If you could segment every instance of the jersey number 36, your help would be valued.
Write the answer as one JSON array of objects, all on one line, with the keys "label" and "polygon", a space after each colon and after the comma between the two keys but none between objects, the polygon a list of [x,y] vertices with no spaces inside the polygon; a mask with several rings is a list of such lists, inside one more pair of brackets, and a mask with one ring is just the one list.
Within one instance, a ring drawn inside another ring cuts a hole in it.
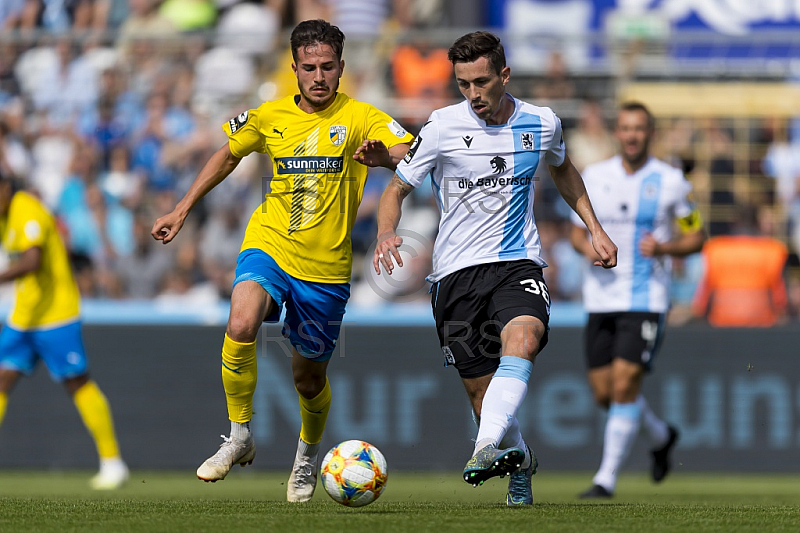
[{"label": "jersey number 36", "polygon": [[546,285],[543,281],[539,281],[532,279],[520,280],[520,284],[524,286],[524,290],[531,293],[536,294],[541,294],[545,301],[549,306],[550,302],[549,295]]}]

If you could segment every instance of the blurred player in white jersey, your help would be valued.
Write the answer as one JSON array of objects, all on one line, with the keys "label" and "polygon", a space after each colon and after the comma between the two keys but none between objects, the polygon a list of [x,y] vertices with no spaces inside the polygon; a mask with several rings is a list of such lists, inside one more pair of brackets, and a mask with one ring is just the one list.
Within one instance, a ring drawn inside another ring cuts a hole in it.
[{"label": "blurred player in white jersey", "polygon": [[[660,482],[670,470],[669,455],[678,439],[678,431],[661,420],[651,411],[641,392],[643,376],[648,371],[659,347],[669,303],[669,288],[671,273],[671,257],[682,257],[699,251],[703,246],[705,234],[700,216],[688,197],[692,187],[679,170],[649,155],[649,146],[654,130],[654,120],[648,109],[640,103],[631,102],[622,105],[618,113],[615,134],[620,144],[620,154],[585,168],[583,174],[597,217],[610,236],[620,246],[619,265],[612,271],[590,270],[584,281],[583,300],[589,316],[585,337],[589,381],[597,404],[609,410],[605,430],[602,462],[590,488],[581,494],[581,498],[609,498],[613,496],[619,471],[632,446],[642,422],[654,442],[652,472],[653,481]],[[587,237],[585,224],[573,216],[572,244],[577,250],[594,262],[598,256]]]},{"label": "blurred player in white jersey", "polygon": [[504,90],[511,76],[499,38],[487,32],[476,32],[460,37],[448,51],[459,88],[467,101],[432,112],[381,198],[378,216],[378,242],[372,262],[377,273],[382,265],[390,275],[396,263],[403,266],[398,250],[403,241],[396,233],[403,199],[430,174],[441,217],[433,258],[432,307],[446,364],[455,366],[461,377],[479,426],[474,453],[464,469],[464,480],[476,486],[494,476],[510,474],[507,505],[532,505],[531,476],[536,472],[536,459],[523,439],[515,414],[525,397],[534,359],[547,342],[550,302],[543,276],[539,237],[533,214],[536,169],[547,165],[562,196],[591,230],[599,267],[615,267],[617,248],[595,217],[580,175],[567,157],[558,117],[550,110],[518,100]]}]

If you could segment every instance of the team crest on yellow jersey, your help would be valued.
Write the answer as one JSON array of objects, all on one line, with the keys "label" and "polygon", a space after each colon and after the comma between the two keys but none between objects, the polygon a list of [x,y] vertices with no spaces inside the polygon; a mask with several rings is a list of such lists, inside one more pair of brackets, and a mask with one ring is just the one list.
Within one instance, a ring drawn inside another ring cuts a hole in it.
[{"label": "team crest on yellow jersey", "polygon": [[347,131],[347,127],[343,125],[334,125],[330,127],[329,134],[332,145],[339,146],[344,143],[346,136]]}]

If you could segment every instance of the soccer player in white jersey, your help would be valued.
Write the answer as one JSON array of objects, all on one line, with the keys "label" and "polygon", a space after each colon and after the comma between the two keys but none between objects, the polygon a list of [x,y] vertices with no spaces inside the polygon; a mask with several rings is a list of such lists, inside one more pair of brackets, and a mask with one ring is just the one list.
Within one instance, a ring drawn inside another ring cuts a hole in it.
[{"label": "soccer player in white jersey", "polygon": [[479,426],[474,452],[464,471],[464,480],[476,486],[493,476],[511,474],[507,505],[532,505],[531,479],[538,462],[521,435],[516,413],[525,397],[534,359],[547,342],[550,303],[547,287],[543,279],[539,237],[533,213],[536,168],[547,165],[561,194],[591,230],[598,266],[615,267],[617,249],[596,219],[580,175],[568,158],[562,138],[560,121],[551,110],[520,101],[504,91],[511,75],[499,38],[487,32],[475,32],[459,38],[448,52],[464,102],[432,112],[381,198],[378,215],[378,242],[372,262],[377,273],[382,265],[390,275],[396,263],[403,266],[398,250],[403,241],[396,233],[403,199],[430,174],[441,217],[433,255],[432,307],[446,364],[457,367]]},{"label": "soccer player in white jersey", "polygon": [[[654,130],[654,119],[646,107],[638,102],[622,104],[618,113],[615,134],[620,146],[620,154],[585,168],[583,175],[598,218],[610,236],[620,247],[619,264],[612,272],[591,269],[585,279],[583,290],[584,305],[589,314],[585,337],[589,381],[597,404],[608,409],[602,460],[591,487],[579,496],[583,498],[609,498],[613,496],[619,470],[630,451],[642,422],[654,442],[652,472],[653,481],[660,482],[670,470],[669,455],[678,438],[678,430],[669,426],[652,412],[641,393],[643,376],[649,369],[661,341],[665,315],[668,310],[671,257],[682,257],[699,251],[703,246],[705,235],[700,216],[688,197],[691,187],[679,170],[649,155],[649,146]],[[573,217],[572,243],[575,248],[591,260],[596,260],[597,256],[586,235],[586,227],[577,217]]]}]

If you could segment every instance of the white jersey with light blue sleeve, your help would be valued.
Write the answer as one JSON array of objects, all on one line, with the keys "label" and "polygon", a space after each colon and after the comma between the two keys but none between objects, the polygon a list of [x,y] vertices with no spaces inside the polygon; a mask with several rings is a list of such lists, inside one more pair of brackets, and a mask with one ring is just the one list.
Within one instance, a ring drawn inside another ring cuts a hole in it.
[{"label": "white jersey with light blue sleeve", "polygon": [[474,114],[467,101],[434,111],[418,135],[405,158],[397,167],[397,176],[417,188],[429,173],[441,216],[433,257],[433,271],[428,280],[434,282],[451,273],[473,265],[512,260],[530,259],[543,267],[547,266],[541,255],[541,246],[533,212],[536,170],[547,165],[560,166],[566,157],[560,121],[551,109],[532,105],[507,95],[514,103],[514,111],[506,124],[488,125]]},{"label": "white jersey with light blue sleeve", "polygon": [[[669,289],[671,278],[671,259],[668,255],[653,258],[642,256],[638,243],[649,232],[659,243],[672,239],[675,221],[690,216],[695,208],[689,197],[692,188],[681,171],[660,160],[651,157],[644,166],[632,174],[626,173],[620,155],[607,160],[587,166],[582,175],[597,218],[611,239],[619,247],[618,264],[613,270],[588,266],[583,287],[584,308],[589,312],[644,312],[665,313],[669,307]],[[572,223],[583,228],[583,223],[573,212]]]}]

